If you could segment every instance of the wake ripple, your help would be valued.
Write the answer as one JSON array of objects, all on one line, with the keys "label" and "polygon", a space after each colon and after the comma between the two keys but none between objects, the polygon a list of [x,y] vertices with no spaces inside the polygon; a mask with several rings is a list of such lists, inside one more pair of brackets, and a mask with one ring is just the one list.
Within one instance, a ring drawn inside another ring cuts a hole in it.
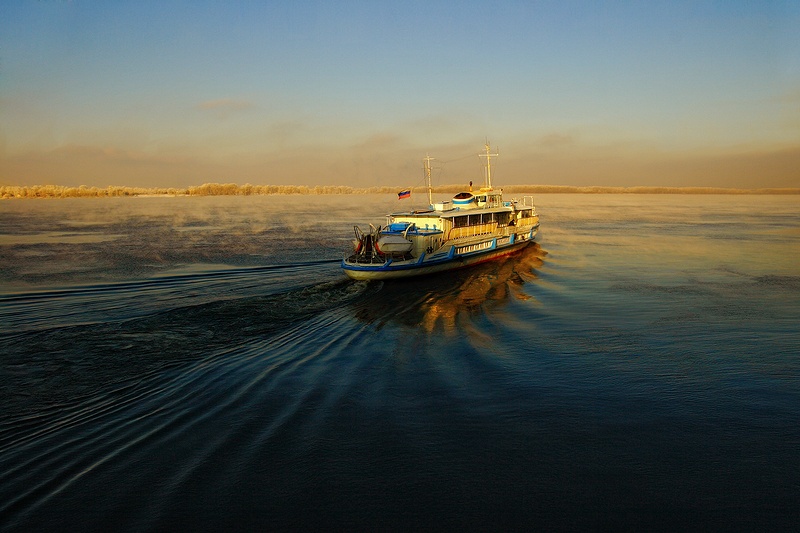
[{"label": "wake ripple", "polygon": [[[253,431],[268,439],[288,421],[306,411],[316,388],[294,378],[321,359],[346,350],[348,336],[359,335],[348,328],[338,331],[336,325],[342,315],[334,310],[377,286],[341,278],[268,295],[219,300],[176,308],[128,320],[51,328],[4,335],[3,372],[11,377],[0,384],[4,416],[0,428],[0,484],[3,488],[0,516],[10,517],[8,524],[34,522],[38,508],[52,504],[63,505],[64,494],[120,491],[108,485],[120,470],[128,486],[141,484],[141,490],[160,494],[159,505],[167,505],[177,489],[191,482],[211,459],[251,441]],[[164,463],[137,478],[130,466],[155,460]],[[208,428],[209,420],[231,419],[231,430],[221,433]],[[273,405],[263,427],[264,416],[253,417],[253,411],[264,409],[265,402]],[[240,449],[237,468],[246,468],[248,452]],[[158,471],[172,473],[161,479],[146,478]],[[104,288],[98,294],[119,293],[118,288]],[[180,443],[174,451],[163,454],[164,446],[174,446]],[[235,420],[250,421],[237,430]],[[65,301],[70,298],[62,292],[55,298]],[[298,359],[301,346],[307,354]]]}]

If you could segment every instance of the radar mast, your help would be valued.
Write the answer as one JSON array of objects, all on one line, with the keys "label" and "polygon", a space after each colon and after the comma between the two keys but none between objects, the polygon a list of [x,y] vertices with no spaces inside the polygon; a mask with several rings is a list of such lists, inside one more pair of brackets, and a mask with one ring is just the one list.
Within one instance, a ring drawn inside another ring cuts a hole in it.
[{"label": "radar mast", "polygon": [[479,154],[479,157],[486,158],[486,163],[485,186],[488,190],[492,190],[491,175],[491,157],[498,157],[500,153],[491,153],[491,147],[487,139],[485,146],[485,154]]}]

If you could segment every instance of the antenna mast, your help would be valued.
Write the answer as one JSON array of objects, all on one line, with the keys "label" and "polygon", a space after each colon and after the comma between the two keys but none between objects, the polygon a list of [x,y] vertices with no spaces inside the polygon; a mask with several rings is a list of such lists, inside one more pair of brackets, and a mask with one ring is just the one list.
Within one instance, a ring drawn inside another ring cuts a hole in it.
[{"label": "antenna mast", "polygon": [[434,205],[433,204],[432,199],[432,195],[431,172],[430,161],[435,159],[426,154],[426,158],[423,159],[424,163],[424,167],[426,176],[426,180],[428,192],[429,202],[430,206]]},{"label": "antenna mast", "polygon": [[485,185],[487,189],[492,189],[491,176],[491,158],[500,156],[496,153],[492,154],[489,142],[487,139],[485,146],[485,154],[479,154],[479,157],[486,157],[486,168]]}]

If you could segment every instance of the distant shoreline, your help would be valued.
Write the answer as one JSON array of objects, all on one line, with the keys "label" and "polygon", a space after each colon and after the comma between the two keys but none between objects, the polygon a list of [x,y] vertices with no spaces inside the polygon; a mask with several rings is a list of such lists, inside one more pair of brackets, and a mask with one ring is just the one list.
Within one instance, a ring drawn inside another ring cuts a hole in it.
[{"label": "distant shoreline", "polygon": [[[250,185],[208,183],[202,185],[183,188],[148,188],[113,186],[103,188],[82,186],[74,187],[47,185],[19,186],[0,186],[0,199],[28,199],[106,197],[150,197],[292,195],[394,194],[399,191],[400,187],[380,187],[360,188],[344,186],[334,186]],[[800,188],[771,188],[743,189],[708,187],[663,187],[643,186],[631,187],[528,185],[510,185],[500,188],[505,192],[511,194],[685,194],[742,195],[793,195],[800,194]],[[461,183],[434,187],[433,193],[457,193],[466,189]],[[412,192],[418,194],[427,192],[425,187],[413,187]]]}]

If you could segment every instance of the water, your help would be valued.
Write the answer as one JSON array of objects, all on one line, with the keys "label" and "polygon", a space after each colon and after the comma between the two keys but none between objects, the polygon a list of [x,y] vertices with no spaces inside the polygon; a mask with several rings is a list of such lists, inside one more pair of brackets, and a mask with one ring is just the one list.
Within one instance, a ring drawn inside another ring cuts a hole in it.
[{"label": "water", "polygon": [[330,196],[84,199],[0,202],[0,528],[10,531],[55,530],[108,531],[341,529],[348,530],[480,529],[617,530],[798,530],[800,520],[800,220],[795,197],[757,196],[543,195],[537,198],[543,226],[537,244],[512,259],[419,281],[371,283],[348,281],[338,264],[356,223],[376,222],[399,203],[385,196]]}]

